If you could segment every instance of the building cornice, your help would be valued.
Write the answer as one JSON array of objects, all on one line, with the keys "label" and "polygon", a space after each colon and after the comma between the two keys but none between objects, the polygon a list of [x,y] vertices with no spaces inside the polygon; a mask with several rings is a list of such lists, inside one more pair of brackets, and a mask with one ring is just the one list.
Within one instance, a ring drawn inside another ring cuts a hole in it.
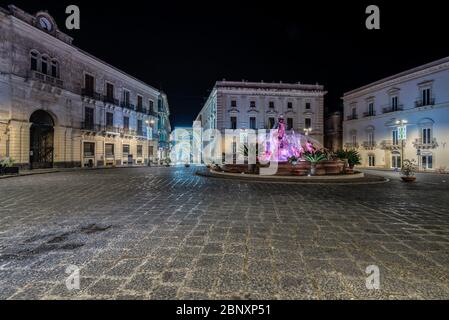
[{"label": "building cornice", "polygon": [[345,93],[342,99],[347,100],[357,98],[364,95],[369,94],[374,91],[376,91],[394,86],[408,81],[413,80],[439,72],[446,70],[449,70],[449,57],[448,57],[414,68],[397,74],[380,80],[359,88]]},{"label": "building cornice", "polygon": [[148,84],[96,57],[71,44],[69,44],[49,34],[10,14],[12,22],[12,26],[19,29],[29,35],[32,34],[34,39],[40,42],[47,42],[53,47],[63,50],[72,55],[72,58],[78,58],[82,62],[94,65],[97,69],[99,65],[104,71],[122,78],[126,78],[126,82],[131,82],[136,87],[146,91],[150,90],[156,97],[162,93],[160,91]]}]

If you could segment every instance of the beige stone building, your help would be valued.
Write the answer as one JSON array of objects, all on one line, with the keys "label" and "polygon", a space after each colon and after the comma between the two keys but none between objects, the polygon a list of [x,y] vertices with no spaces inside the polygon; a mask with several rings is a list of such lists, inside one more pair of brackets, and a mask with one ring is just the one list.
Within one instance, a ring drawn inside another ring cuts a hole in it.
[{"label": "beige stone building", "polygon": [[105,166],[135,164],[146,164],[163,156],[164,150],[160,148],[159,137],[168,140],[170,130],[168,101],[165,94],[131,76],[75,47],[72,43],[73,39],[61,32],[52,18],[47,12],[39,12],[35,15],[31,15],[13,6],[0,10],[0,158],[9,157],[22,167],[29,168],[91,166]]},{"label": "beige stone building", "polygon": [[[273,129],[279,118],[283,116],[288,130],[307,134],[323,145],[324,141],[324,97],[326,93],[322,85],[310,85],[297,83],[291,84],[286,83],[242,82],[223,81],[217,82],[203,108],[195,120],[204,130],[213,129],[220,131],[224,138],[226,129],[249,129],[253,130],[266,129]],[[226,144],[224,139],[220,150],[233,150],[234,155],[238,152],[235,142]]]}]

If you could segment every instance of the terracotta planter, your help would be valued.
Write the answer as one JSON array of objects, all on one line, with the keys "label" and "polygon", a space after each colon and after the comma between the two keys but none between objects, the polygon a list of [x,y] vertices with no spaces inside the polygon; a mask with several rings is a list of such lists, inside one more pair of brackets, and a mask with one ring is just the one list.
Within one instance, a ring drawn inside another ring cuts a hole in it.
[{"label": "terracotta planter", "polygon": [[402,181],[405,182],[414,182],[416,181],[416,177],[414,176],[405,176],[401,177]]}]

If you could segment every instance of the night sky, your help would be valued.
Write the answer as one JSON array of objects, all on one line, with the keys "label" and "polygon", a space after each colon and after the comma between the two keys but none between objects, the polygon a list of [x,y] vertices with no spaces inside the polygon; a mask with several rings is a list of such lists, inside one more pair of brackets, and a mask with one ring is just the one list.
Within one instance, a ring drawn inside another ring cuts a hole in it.
[{"label": "night sky", "polygon": [[[274,82],[298,82],[324,85],[329,93],[326,99],[326,107],[332,110],[338,109],[341,97],[344,92],[393,74],[449,55],[449,41],[447,37],[447,12],[443,1],[425,1],[420,4],[410,1],[395,1],[395,7],[391,3],[354,1],[273,1],[269,2],[235,1],[120,1],[114,2],[69,0],[49,1],[11,1],[0,1],[2,8],[11,3],[32,14],[44,8],[55,18],[61,30],[75,38],[75,45],[157,88],[165,91],[168,95],[172,115],[171,120],[173,125],[191,125],[215,82],[222,79]],[[65,7],[70,4],[79,5],[81,12],[81,31],[69,31],[65,29]],[[368,31],[365,27],[365,8],[370,4],[379,5],[381,12],[381,31]]]}]

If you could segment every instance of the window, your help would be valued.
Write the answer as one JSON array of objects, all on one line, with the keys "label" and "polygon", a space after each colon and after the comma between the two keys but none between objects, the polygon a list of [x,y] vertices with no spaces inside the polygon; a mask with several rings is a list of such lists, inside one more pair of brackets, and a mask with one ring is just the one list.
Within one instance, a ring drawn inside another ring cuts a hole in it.
[{"label": "window", "polygon": [[401,155],[398,153],[396,153],[392,155],[392,168],[401,168]]},{"label": "window", "polygon": [[41,71],[43,74],[47,74],[48,72],[48,58],[44,56],[43,58],[42,56],[41,65]]},{"label": "window", "polygon": [[108,129],[109,129],[113,128],[114,124],[114,114],[110,112],[107,112],[106,115],[106,125]]},{"label": "window", "polygon": [[375,156],[373,155],[369,155],[368,158],[368,163],[369,167],[375,167]]},{"label": "window", "polygon": [[123,156],[125,156],[129,155],[130,151],[130,145],[126,144],[124,144],[123,147]]},{"label": "window", "polygon": [[374,146],[374,132],[368,132],[368,142],[369,146]]},{"label": "window", "polygon": [[399,106],[398,103],[398,96],[392,96],[391,99],[391,107],[392,111],[398,111]]},{"label": "window", "polygon": [[142,96],[137,96],[137,109],[138,111],[142,111],[143,107],[143,100]]},{"label": "window", "polygon": [[126,90],[124,90],[123,93],[123,103],[127,106],[129,106],[130,102],[130,92]]},{"label": "window", "polygon": [[309,110],[310,108],[311,110],[311,103],[310,102],[306,102],[305,105],[305,109]]},{"label": "window", "polygon": [[293,103],[292,102],[288,102],[287,104],[287,108],[289,109],[293,109]]},{"label": "window", "polygon": [[84,123],[85,129],[89,129],[92,130],[94,126],[94,109],[89,107],[85,107],[85,114]]},{"label": "window", "polygon": [[257,129],[256,124],[256,117],[250,117],[250,129],[256,130]]},{"label": "window", "polygon": [[115,148],[114,144],[105,144],[105,153],[107,158],[111,158],[111,157],[113,158],[115,153],[114,152],[114,146]]},{"label": "window", "polygon": [[250,101],[250,108],[256,108],[256,101]]},{"label": "window", "polygon": [[84,157],[94,157],[95,155],[95,143],[88,142],[84,142]]},{"label": "window", "polygon": [[59,65],[57,61],[56,60],[52,60],[51,67],[51,76],[55,78],[59,78]]},{"label": "window", "polygon": [[268,129],[273,129],[275,125],[275,118],[271,117],[267,120],[269,120],[268,123]]},{"label": "window", "polygon": [[94,90],[94,85],[95,87],[94,81],[94,77],[90,75],[86,74],[85,77],[85,87],[86,93],[91,94],[93,94]]},{"label": "window", "polygon": [[354,148],[357,146],[357,135],[354,133],[352,136],[352,144]]},{"label": "window", "polygon": [[236,130],[237,128],[237,119],[236,117],[232,117],[230,118],[231,124],[231,129]]},{"label": "window", "polygon": [[292,130],[293,128],[293,118],[287,118],[287,130]]},{"label": "window", "polygon": [[125,131],[129,131],[129,117],[125,116],[124,116],[123,120],[124,126]]},{"label": "window", "polygon": [[34,71],[38,71],[38,53],[36,52],[31,52],[30,62],[31,64],[31,70]]},{"label": "window", "polygon": [[154,111],[154,103],[151,99],[149,102],[149,110],[152,114]]},{"label": "window", "polygon": [[310,118],[306,118],[305,121],[305,129],[311,129],[312,125],[312,122]]},{"label": "window", "polygon": [[270,101],[269,103],[269,107],[270,109],[274,109],[275,107],[275,105],[273,101]]},{"label": "window", "polygon": [[114,86],[110,83],[106,83],[106,96],[109,102],[111,102],[114,98]]},{"label": "window", "polygon": [[352,109],[352,119],[357,119],[357,109],[358,108],[354,107]]},{"label": "window", "polygon": [[398,130],[396,129],[392,131],[392,141],[393,145],[398,145],[399,143],[399,139]]},{"label": "window", "polygon": [[422,143],[425,144],[430,144],[432,139],[431,134],[431,129],[429,128],[423,128],[422,131]]},{"label": "window", "polygon": [[373,102],[370,102],[368,106],[368,114],[369,116],[373,116],[375,115],[374,104]]},{"label": "window", "polygon": [[231,106],[232,108],[236,108],[237,106],[237,101],[236,100],[232,100],[231,102]]},{"label": "window", "polygon": [[426,88],[421,90],[422,100],[422,105],[425,106],[430,105],[432,104],[431,97],[431,90],[430,88]]},{"label": "window", "polygon": [[143,158],[143,146],[141,145],[137,145],[137,157],[141,158],[142,156]]},{"label": "window", "polygon": [[429,169],[433,169],[433,156],[431,155],[423,155],[421,158],[422,167],[424,170]]},{"label": "window", "polygon": [[142,136],[143,134],[143,124],[142,120],[137,120],[137,132],[139,136]]}]

